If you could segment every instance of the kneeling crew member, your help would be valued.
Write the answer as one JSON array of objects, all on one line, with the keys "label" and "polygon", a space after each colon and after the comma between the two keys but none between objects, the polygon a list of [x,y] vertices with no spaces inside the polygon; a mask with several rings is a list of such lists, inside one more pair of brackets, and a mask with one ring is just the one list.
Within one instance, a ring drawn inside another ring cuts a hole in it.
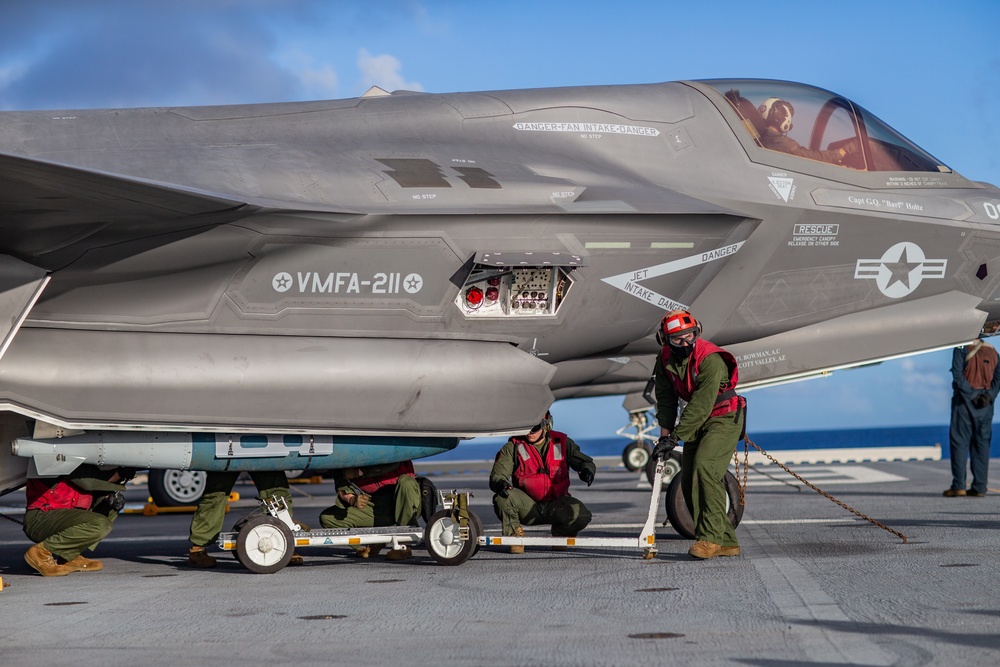
[{"label": "kneeling crew member", "polygon": [[[421,512],[421,492],[411,460],[403,462],[365,468],[350,468],[337,471],[335,478],[338,489],[338,498],[336,504],[322,511],[320,515],[320,523],[325,528],[361,528],[385,526],[416,526]],[[356,549],[356,556],[367,558],[377,555],[384,545],[367,545]],[[412,553],[409,546],[387,553],[386,560],[402,560],[411,557]]]},{"label": "kneeling crew member", "polygon": [[[723,479],[742,433],[745,414],[745,400],[736,394],[738,372],[736,360],[729,352],[700,337],[701,327],[688,311],[675,310],[662,317],[658,335],[662,348],[655,365],[656,417],[661,430],[660,440],[652,453],[654,457],[667,453],[681,440],[684,444],[680,474],[684,498],[694,520],[695,543],[689,550],[688,554],[700,559],[740,555],[740,547],[726,510],[727,493]],[[677,422],[678,398],[688,402]]]},{"label": "kneeling crew member", "polygon": [[102,570],[104,565],[98,560],[85,558],[81,553],[87,549],[96,549],[98,543],[110,533],[117,514],[124,504],[124,483],[134,475],[134,471],[122,468],[103,471],[95,465],[82,464],[70,475],[47,479],[41,478],[27,480],[26,490],[27,502],[23,526],[24,534],[35,543],[25,554],[25,561],[44,576],[61,576],[76,572],[92,572]]},{"label": "kneeling crew member", "polygon": [[[592,514],[583,503],[569,495],[570,480],[568,471],[571,467],[588,486],[592,484],[596,471],[593,459],[582,452],[577,444],[564,433],[552,430],[551,415],[547,412],[543,420],[524,436],[510,438],[498,453],[491,471],[489,485],[494,492],[493,502],[496,515],[502,522],[502,535],[524,537],[523,525],[552,524],[551,535],[561,537],[574,537],[591,522]],[[525,553],[523,545],[510,545],[510,552],[517,554]],[[566,547],[552,547],[558,551]]]}]

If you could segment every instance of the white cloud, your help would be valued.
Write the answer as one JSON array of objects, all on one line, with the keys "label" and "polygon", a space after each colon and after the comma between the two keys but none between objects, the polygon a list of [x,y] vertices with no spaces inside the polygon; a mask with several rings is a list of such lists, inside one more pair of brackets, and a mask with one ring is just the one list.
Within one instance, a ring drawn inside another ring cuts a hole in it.
[{"label": "white cloud", "polygon": [[0,89],[3,89],[19,79],[24,75],[26,68],[23,63],[15,63],[10,65],[0,66]]},{"label": "white cloud", "polygon": [[389,91],[402,90],[423,91],[422,84],[415,82],[407,82],[400,73],[401,63],[396,57],[386,54],[375,56],[371,55],[366,49],[360,49],[357,63],[362,75],[361,83],[363,88],[367,89],[374,85]]},{"label": "white cloud", "polygon": [[339,77],[333,66],[328,63],[317,64],[316,59],[301,50],[295,49],[286,52],[278,56],[276,60],[297,79],[302,89],[304,99],[325,99],[337,96],[339,85]]}]

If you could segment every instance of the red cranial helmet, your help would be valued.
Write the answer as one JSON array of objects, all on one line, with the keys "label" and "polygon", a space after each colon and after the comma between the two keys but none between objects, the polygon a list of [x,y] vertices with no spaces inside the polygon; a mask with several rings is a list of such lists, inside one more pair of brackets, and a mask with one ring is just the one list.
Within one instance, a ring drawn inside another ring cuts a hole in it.
[{"label": "red cranial helmet", "polygon": [[686,310],[675,310],[667,313],[661,320],[660,330],[664,337],[681,333],[693,329],[700,330],[700,326],[696,319]]}]

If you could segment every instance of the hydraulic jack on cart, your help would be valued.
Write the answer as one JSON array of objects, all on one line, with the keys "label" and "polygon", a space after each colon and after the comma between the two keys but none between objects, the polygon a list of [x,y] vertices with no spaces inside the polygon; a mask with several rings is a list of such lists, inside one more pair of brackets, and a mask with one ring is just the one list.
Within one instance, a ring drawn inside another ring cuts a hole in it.
[{"label": "hydraulic jack on cart", "polygon": [[423,543],[432,557],[439,563],[445,565],[457,565],[466,561],[478,548],[478,539],[482,531],[481,523],[476,515],[468,509],[468,493],[453,492],[440,494],[443,509],[432,515],[424,528],[413,526],[397,526],[351,529],[319,529],[305,532],[291,517],[285,499],[278,497],[267,498],[261,501],[261,510],[243,518],[234,525],[233,531],[220,533],[217,543],[222,550],[232,551],[242,565],[254,573],[267,574],[279,571],[288,564],[296,547],[388,545],[394,550]]},{"label": "hydraulic jack on cart", "polygon": [[662,475],[665,463],[663,457],[658,457],[652,482],[652,490],[647,518],[638,537],[632,538],[578,537],[540,537],[527,536],[523,537],[505,536],[479,536],[478,541],[479,545],[499,546],[508,545],[540,546],[615,547],[635,547],[641,549],[643,559],[651,559],[656,555],[655,532],[656,519],[662,486]]}]

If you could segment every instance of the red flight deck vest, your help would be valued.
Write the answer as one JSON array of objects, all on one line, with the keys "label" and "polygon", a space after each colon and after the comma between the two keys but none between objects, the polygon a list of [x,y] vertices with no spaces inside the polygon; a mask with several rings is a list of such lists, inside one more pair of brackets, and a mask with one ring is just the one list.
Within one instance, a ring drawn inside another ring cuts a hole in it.
[{"label": "red flight deck vest", "polygon": [[728,414],[738,409],[741,401],[735,390],[738,382],[738,365],[732,354],[708,341],[699,338],[694,341],[694,348],[688,362],[686,375],[682,378],[670,371],[667,365],[670,354],[669,346],[664,346],[661,351],[661,360],[676,393],[683,401],[690,402],[696,386],[696,380],[701,361],[710,354],[717,353],[724,361],[729,371],[729,379],[720,386],[714,409],[710,412],[709,418]]},{"label": "red flight deck vest", "polygon": [[370,495],[382,487],[395,484],[399,478],[404,475],[415,476],[415,470],[411,461],[404,461],[395,469],[379,475],[371,477],[364,477],[354,481],[354,484],[365,493]]},{"label": "red flight deck vest", "polygon": [[570,485],[566,446],[566,433],[549,431],[549,444],[544,462],[539,451],[524,438],[511,438],[515,445],[515,467],[512,475],[515,486],[523,491],[536,502],[547,502],[568,495]]},{"label": "red flight deck vest", "polygon": [[75,486],[69,482],[61,480],[49,488],[42,479],[28,479],[26,486],[27,505],[26,510],[37,509],[44,511],[64,509],[90,509],[93,499],[92,495],[82,492]]}]

